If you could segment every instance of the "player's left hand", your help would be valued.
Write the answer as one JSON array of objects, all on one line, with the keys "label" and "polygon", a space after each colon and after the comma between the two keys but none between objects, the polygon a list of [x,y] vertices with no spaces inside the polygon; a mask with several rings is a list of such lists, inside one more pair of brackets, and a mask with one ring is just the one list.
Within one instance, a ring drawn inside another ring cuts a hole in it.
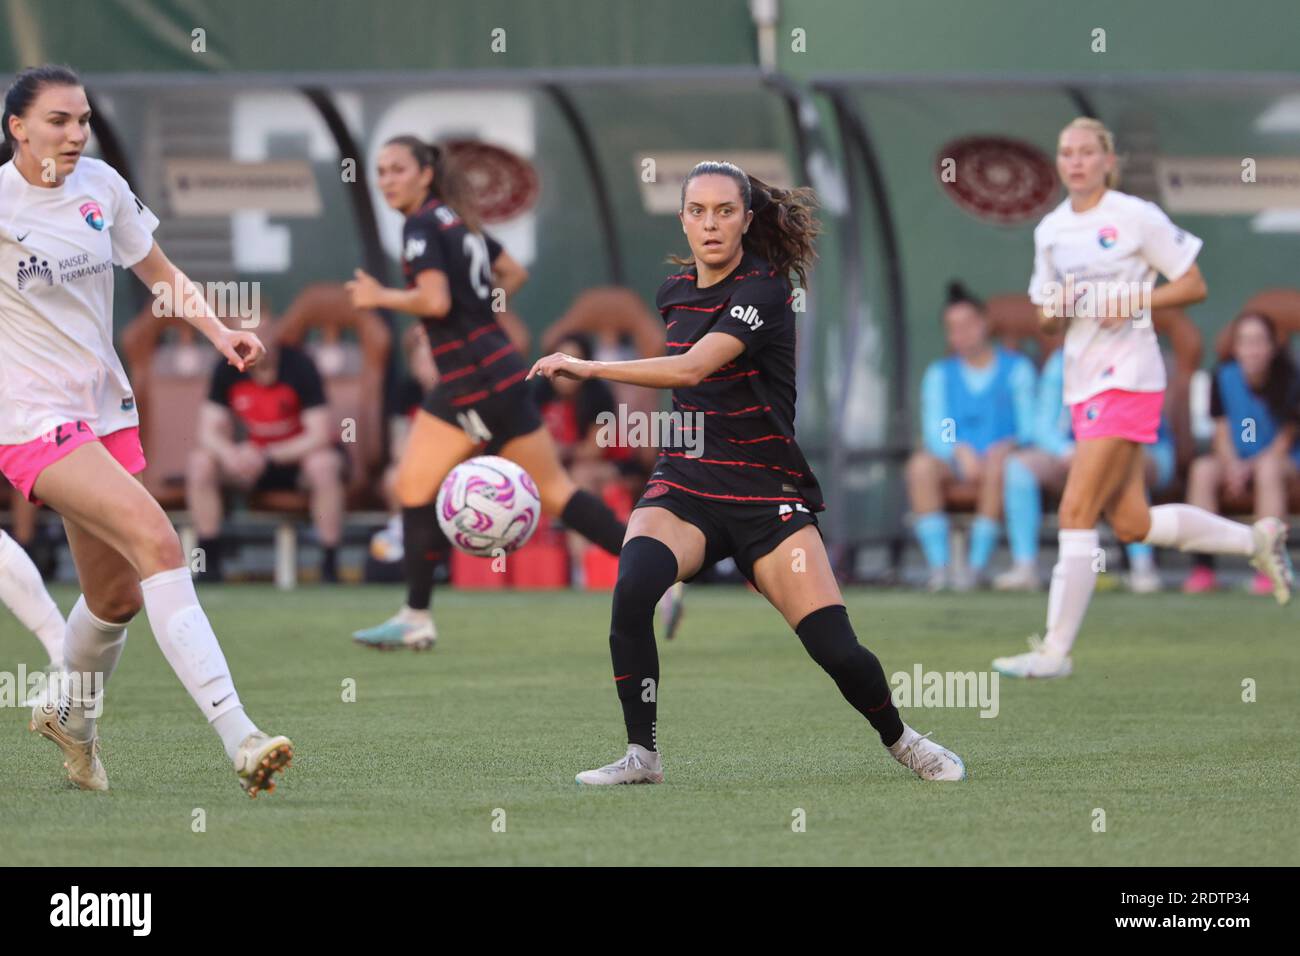
[{"label": "player's left hand", "polygon": [[539,359],[529,371],[528,380],[540,374],[550,380],[560,377],[581,380],[589,379],[593,376],[595,363],[558,352]]},{"label": "player's left hand", "polygon": [[360,309],[369,309],[378,307],[380,295],[383,286],[373,277],[360,268],[354,270],[354,280],[345,283],[345,288],[350,295],[353,307]]},{"label": "player's left hand", "polygon": [[266,348],[255,334],[247,331],[224,329],[213,344],[228,361],[240,371],[245,371],[255,365],[266,354]]}]

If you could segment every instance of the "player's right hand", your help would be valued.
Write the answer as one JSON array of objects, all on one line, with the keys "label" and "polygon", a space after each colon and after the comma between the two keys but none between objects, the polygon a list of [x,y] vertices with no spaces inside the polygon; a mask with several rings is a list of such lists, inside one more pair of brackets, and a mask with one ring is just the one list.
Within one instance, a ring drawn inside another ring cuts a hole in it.
[{"label": "player's right hand", "polygon": [[528,380],[540,374],[550,380],[560,377],[584,380],[592,377],[595,363],[558,352],[539,359],[534,365],[527,376]]}]

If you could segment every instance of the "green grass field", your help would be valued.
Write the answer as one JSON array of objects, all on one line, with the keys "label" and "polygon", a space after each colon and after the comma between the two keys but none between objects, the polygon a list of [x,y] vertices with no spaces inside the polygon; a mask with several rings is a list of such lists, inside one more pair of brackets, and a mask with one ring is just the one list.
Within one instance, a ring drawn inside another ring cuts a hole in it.
[{"label": "green grass field", "polygon": [[[220,746],[161,657],[143,613],[134,625],[100,725],[111,793],[82,793],[65,781],[57,749],[27,731],[25,710],[0,710],[0,844],[5,865],[415,864],[1174,864],[1300,864],[1296,741],[1300,734],[1300,612],[1234,593],[1207,597],[1099,595],[1076,654],[1076,676],[1056,683],[1001,682],[999,716],[981,719],[976,709],[911,709],[904,718],[964,756],[970,776],[963,784],[925,785],[892,761],[765,601],[740,589],[695,589],[679,639],[661,648],[660,743],[665,754],[667,785],[586,790],[573,784],[573,773],[619,756],[624,738],[608,666],[606,595],[439,593],[435,602],[442,643],[432,654],[378,653],[351,644],[349,631],[385,617],[400,599],[396,588],[303,589],[286,595],[258,585],[206,589],[202,594],[251,715],[266,729],[291,735],[299,752],[276,794],[250,801],[241,793]],[[1017,651],[1041,623],[1045,599],[986,594],[941,596],[859,590],[848,596],[855,627],[891,673],[902,670],[987,670],[992,656]],[[35,640],[6,615],[0,618],[0,671],[43,662]],[[1244,678],[1257,681],[1257,703],[1242,702]],[[1093,832],[1094,807],[1106,811],[1106,833]],[[796,807],[806,812],[806,832],[791,831]],[[356,679],[356,703],[341,700],[347,678]],[[206,833],[192,832],[195,808],[205,811]],[[76,593],[61,587],[54,594],[66,612]],[[496,809],[504,810],[505,833],[492,830]]]}]

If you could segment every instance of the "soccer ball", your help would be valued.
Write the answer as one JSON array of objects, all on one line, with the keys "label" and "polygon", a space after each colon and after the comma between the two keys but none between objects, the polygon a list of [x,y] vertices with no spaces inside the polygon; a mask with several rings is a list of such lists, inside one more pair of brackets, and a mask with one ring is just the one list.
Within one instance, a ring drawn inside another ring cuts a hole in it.
[{"label": "soccer ball", "polygon": [[534,480],[515,463],[497,456],[480,456],[461,463],[444,480],[436,499],[437,518],[446,537],[461,551],[475,556],[490,557],[498,551],[509,553],[523,546],[536,529],[540,514],[540,497]]}]

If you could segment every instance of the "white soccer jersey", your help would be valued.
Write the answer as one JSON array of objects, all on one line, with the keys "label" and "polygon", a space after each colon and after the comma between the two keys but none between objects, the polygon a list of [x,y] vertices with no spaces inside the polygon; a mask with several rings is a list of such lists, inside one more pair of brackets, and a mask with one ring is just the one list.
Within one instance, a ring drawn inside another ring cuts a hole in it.
[{"label": "white soccer jersey", "polygon": [[[1156,204],[1113,190],[1107,190],[1098,204],[1084,213],[1073,212],[1068,198],[1041,220],[1034,233],[1035,259],[1028,295],[1037,306],[1047,303],[1052,282],[1076,294],[1087,287],[1093,295],[1124,285],[1135,290],[1149,282],[1153,288],[1157,271],[1173,282],[1192,267],[1203,244],[1199,238],[1177,227]],[[1113,329],[1103,329],[1096,318],[1076,315],[1069,318],[1064,347],[1064,403],[1073,405],[1108,389],[1148,392],[1162,391],[1166,384],[1165,368],[1154,327],[1148,316],[1121,323]]]},{"label": "white soccer jersey", "polygon": [[10,161],[0,167],[0,445],[19,444],[38,438],[62,423],[84,419],[99,437],[138,424],[133,393],[112,341],[113,264],[129,268],[150,252],[158,219],[133,194],[124,179],[105,162],[83,156],[61,186],[41,189],[28,183]]}]

